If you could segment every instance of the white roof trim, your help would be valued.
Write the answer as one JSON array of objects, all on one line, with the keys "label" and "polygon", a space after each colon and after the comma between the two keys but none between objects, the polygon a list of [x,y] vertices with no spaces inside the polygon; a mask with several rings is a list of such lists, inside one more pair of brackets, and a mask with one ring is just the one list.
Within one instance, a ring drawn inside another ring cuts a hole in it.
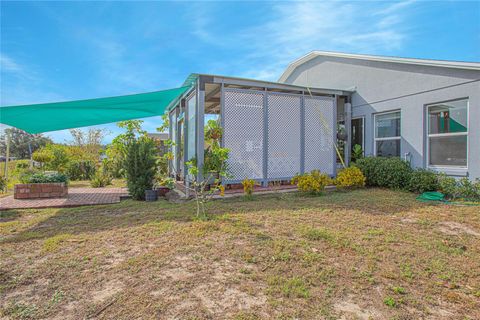
[{"label": "white roof trim", "polygon": [[297,67],[317,57],[322,56],[336,57],[343,58],[364,60],[384,62],[400,63],[407,64],[430,66],[439,67],[475,70],[480,70],[480,62],[464,62],[456,61],[438,60],[422,59],[406,58],[382,56],[369,55],[353,54],[333,52],[323,51],[313,51],[291,63],[279,79],[278,82],[284,82],[292,73]]}]

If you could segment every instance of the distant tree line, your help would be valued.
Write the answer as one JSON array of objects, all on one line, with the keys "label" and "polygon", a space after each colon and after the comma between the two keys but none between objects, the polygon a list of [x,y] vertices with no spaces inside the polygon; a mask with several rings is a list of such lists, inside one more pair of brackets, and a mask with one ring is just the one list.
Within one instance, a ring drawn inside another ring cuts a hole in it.
[{"label": "distant tree line", "polygon": [[9,134],[10,144],[10,157],[14,157],[18,159],[29,159],[32,153],[44,146],[53,142],[50,138],[46,137],[41,134],[30,134],[22,130],[15,128],[7,128],[0,136],[0,155],[6,156],[6,135]]}]

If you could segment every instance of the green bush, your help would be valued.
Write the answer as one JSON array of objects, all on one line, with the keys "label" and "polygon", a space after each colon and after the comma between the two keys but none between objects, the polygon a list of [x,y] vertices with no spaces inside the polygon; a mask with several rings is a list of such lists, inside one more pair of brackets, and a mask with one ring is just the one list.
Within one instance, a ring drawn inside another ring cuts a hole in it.
[{"label": "green bush", "polygon": [[436,191],[439,189],[438,176],[435,172],[429,170],[421,169],[415,169],[412,173],[407,185],[407,189],[412,192],[421,193],[429,191]]},{"label": "green bush", "polygon": [[20,179],[22,183],[62,183],[60,182],[68,183],[68,178],[65,174],[59,173],[53,173],[31,172],[27,172],[21,176]]},{"label": "green bush", "polygon": [[92,179],[95,174],[96,170],[95,163],[90,160],[83,161],[85,160],[73,160],[68,163],[66,169],[66,174],[70,180],[88,180]]},{"label": "green bush", "polygon": [[439,189],[447,198],[454,199],[458,197],[459,196],[458,191],[456,178],[450,177],[442,173],[438,177]]},{"label": "green bush", "polygon": [[15,164],[15,170],[18,172],[22,171],[29,168],[30,166],[30,160],[17,160]]},{"label": "green bush", "polygon": [[375,186],[396,189],[404,189],[409,181],[413,170],[410,167],[408,163],[397,157],[368,157],[366,158],[358,159],[355,164],[362,172],[366,178],[366,186]]},{"label": "green bush", "polygon": [[459,198],[466,200],[473,201],[480,201],[480,181],[478,178],[474,181],[470,181],[468,178],[464,177],[458,180],[452,177],[450,177],[444,174],[440,174],[438,177],[439,187],[440,191],[449,199],[453,200]]},{"label": "green bush", "polygon": [[458,193],[460,197],[466,200],[479,201],[480,201],[480,181],[478,178],[473,182],[468,179],[469,178],[463,177],[457,183]]},{"label": "green bush", "polygon": [[133,199],[138,200],[143,200],[145,197],[145,190],[152,190],[155,175],[156,159],[156,147],[154,141],[151,139],[146,137],[142,137],[129,143],[127,149],[127,154],[124,163],[124,167],[126,175],[128,190]]},{"label": "green bush", "polygon": [[8,181],[7,180],[4,176],[0,176],[0,193],[6,192],[4,191],[6,190]]},{"label": "green bush", "polygon": [[95,173],[91,179],[90,182],[91,187],[96,188],[105,187],[112,184],[112,179],[110,175],[104,170],[100,169],[95,172]]}]

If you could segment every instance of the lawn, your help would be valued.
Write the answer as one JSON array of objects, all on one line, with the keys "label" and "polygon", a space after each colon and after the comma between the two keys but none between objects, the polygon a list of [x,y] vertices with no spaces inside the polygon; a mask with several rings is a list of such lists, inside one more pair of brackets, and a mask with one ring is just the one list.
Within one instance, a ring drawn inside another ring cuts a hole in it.
[{"label": "lawn", "polygon": [[377,189],[366,189],[346,193],[332,192],[316,197],[297,194],[278,194],[255,197],[249,201],[240,198],[215,201],[209,204],[210,220],[194,220],[195,203],[172,204],[162,201],[152,203],[125,201],[115,205],[59,209],[0,211],[0,318],[109,319],[338,319],[480,319],[480,207],[433,205],[417,202],[413,194]]}]

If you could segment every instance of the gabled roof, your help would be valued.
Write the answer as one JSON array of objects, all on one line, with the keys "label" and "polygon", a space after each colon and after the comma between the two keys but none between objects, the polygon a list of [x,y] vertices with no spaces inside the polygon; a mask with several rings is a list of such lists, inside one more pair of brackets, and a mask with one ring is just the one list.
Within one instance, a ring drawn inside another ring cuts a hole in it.
[{"label": "gabled roof", "polygon": [[480,62],[474,62],[453,61],[443,60],[421,59],[384,56],[369,55],[322,51],[313,51],[291,63],[284,72],[278,81],[283,83],[288,78],[297,67],[317,57],[323,56],[328,57],[332,57],[352,59],[372,61],[387,62],[405,64],[451,68],[473,70],[480,70]]}]

